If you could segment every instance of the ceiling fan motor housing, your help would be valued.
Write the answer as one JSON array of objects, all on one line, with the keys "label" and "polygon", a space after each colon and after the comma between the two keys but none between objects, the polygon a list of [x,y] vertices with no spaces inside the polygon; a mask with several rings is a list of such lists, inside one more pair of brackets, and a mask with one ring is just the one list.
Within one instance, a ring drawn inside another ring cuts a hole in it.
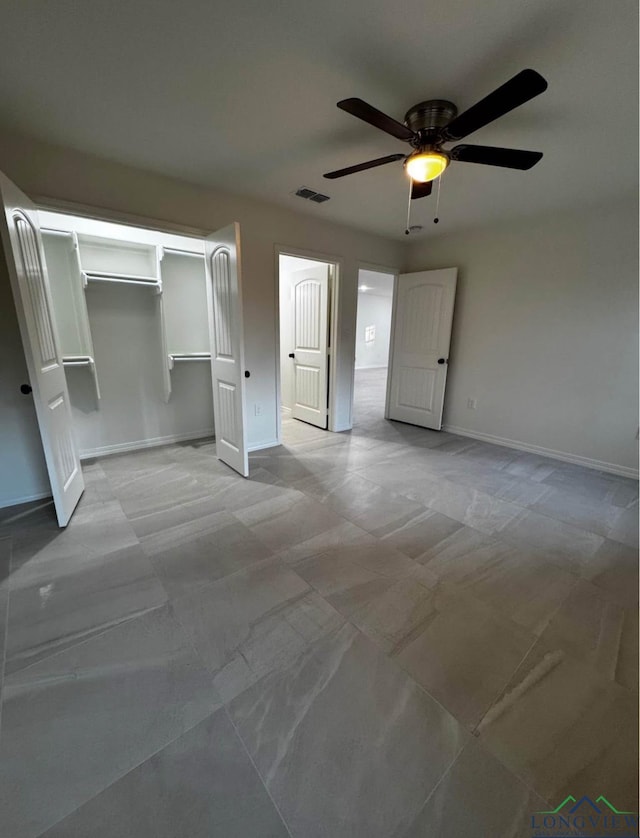
[{"label": "ceiling fan motor housing", "polygon": [[457,107],[448,100],[435,99],[425,101],[415,105],[407,111],[404,120],[405,125],[417,134],[416,141],[411,142],[415,147],[437,143],[439,131],[455,118],[458,112]]}]

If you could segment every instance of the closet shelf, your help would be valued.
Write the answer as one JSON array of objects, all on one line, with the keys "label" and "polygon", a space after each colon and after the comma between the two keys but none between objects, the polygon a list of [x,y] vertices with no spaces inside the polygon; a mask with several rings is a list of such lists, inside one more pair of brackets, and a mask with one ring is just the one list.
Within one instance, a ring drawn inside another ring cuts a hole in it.
[{"label": "closet shelf", "polygon": [[193,251],[172,247],[163,246],[161,255],[172,255],[192,257],[199,259],[204,259],[204,253],[200,252]]},{"label": "closet shelf", "polygon": [[158,294],[162,292],[162,281],[156,277],[142,276],[112,273],[113,272],[91,271],[82,271],[82,278],[84,287],[87,287],[88,282],[100,282],[125,284],[151,287],[155,289]]},{"label": "closet shelf", "polygon": [[62,358],[63,367],[87,367],[93,376],[96,396],[97,400],[100,400],[101,396],[97,376],[95,361],[93,357],[88,355],[64,355]]},{"label": "closet shelf", "polygon": [[86,355],[67,355],[63,357],[63,366],[93,366],[95,363],[94,359],[90,356]]},{"label": "closet shelf", "polygon": [[61,230],[53,228],[49,228],[41,227],[41,233],[46,235],[70,238],[74,238],[74,233],[70,231]]},{"label": "closet shelf", "polygon": [[211,361],[211,352],[199,352],[197,353],[169,353],[168,357],[169,361],[169,370],[173,369],[175,362],[196,361]]}]

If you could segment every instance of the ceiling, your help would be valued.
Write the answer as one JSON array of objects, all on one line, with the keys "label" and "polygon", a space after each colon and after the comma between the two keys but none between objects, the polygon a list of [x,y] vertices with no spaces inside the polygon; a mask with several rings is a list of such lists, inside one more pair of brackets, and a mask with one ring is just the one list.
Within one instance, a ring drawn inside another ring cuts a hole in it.
[{"label": "ceiling", "polygon": [[[324,0],[320,2],[239,0],[225,4],[211,0],[117,0],[101,3],[67,0],[4,0],[0,50],[0,123],[8,129],[99,156],[195,182],[266,199],[304,212],[389,236],[401,237],[405,227],[408,185],[399,163],[331,182],[322,178],[323,172],[409,148],[334,107],[339,98],[358,96],[401,120],[410,105],[428,98],[450,98],[462,111],[522,69],[530,66],[545,75],[550,87],[544,94],[464,141],[544,151],[543,161],[527,173],[456,162],[443,177],[438,228],[432,224],[436,197],[415,201],[412,223],[425,225],[422,235],[608,200],[637,189],[637,3],[633,0],[562,2],[555,0],[400,0]],[[291,194],[302,184],[331,196],[331,201],[318,206]]]}]

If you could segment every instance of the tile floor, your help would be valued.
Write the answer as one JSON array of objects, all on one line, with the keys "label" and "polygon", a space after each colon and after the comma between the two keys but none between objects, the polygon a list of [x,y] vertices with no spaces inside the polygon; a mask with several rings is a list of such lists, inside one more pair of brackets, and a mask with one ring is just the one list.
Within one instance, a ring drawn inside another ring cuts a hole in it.
[{"label": "tile floor", "polygon": [[188,443],[86,463],[86,492],[68,529],[59,532],[47,502],[0,514],[0,833],[3,837],[116,838],[302,838],[531,837],[530,813],[556,806],[567,794],[605,796],[620,809],[637,810],[638,594],[637,482],[446,434],[387,422],[382,418],[383,378],[379,372],[358,373],[355,425],[351,434],[331,434],[285,419],[283,446],[251,455],[251,478],[245,482],[216,460],[211,442]]}]

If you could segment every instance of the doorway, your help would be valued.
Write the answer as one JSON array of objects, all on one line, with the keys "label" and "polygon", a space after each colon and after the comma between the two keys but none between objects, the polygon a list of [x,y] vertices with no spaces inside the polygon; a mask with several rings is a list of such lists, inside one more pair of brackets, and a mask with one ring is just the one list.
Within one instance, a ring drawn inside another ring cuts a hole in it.
[{"label": "doorway", "polygon": [[398,433],[398,423],[434,430],[441,430],[458,268],[451,268],[402,274],[395,274],[368,266],[359,270],[358,283],[353,399],[353,431],[367,435],[387,437],[389,433]]},{"label": "doorway", "polygon": [[358,282],[354,382],[353,417],[354,428],[371,429],[384,421],[388,378],[395,275],[387,272],[361,268],[358,273]]},{"label": "doorway", "polygon": [[279,364],[279,397],[282,427],[286,439],[288,430],[301,423],[323,431],[331,429],[330,413],[332,390],[332,327],[338,264],[330,261],[280,252],[278,256]]}]

